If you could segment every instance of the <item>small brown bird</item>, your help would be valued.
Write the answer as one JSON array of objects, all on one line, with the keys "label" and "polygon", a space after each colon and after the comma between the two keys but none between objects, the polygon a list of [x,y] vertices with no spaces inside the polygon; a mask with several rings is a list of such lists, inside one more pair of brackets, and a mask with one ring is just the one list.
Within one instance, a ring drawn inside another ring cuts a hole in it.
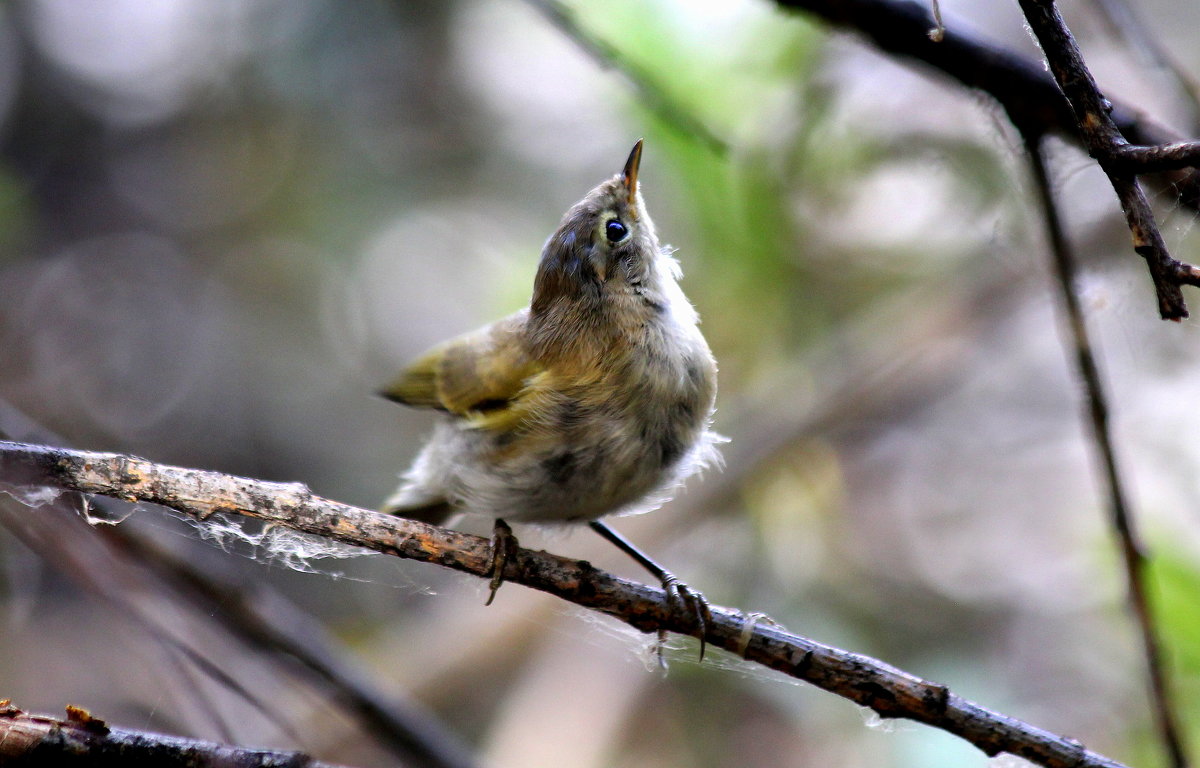
[{"label": "small brown bird", "polygon": [[697,326],[698,316],[676,282],[681,272],[669,249],[660,245],[637,184],[643,144],[637,141],[622,172],[597,186],[567,212],[543,249],[529,307],[488,326],[435,347],[414,362],[381,394],[406,405],[438,409],[446,413],[383,511],[438,522],[459,511],[496,517],[491,601],[502,580],[505,554],[516,543],[503,519],[534,523],[586,522],[656,575],[673,598],[682,597],[697,614],[697,633],[703,638],[707,606],[701,597],[597,519],[603,516],[656,509],[685,478],[716,459],[716,436],[709,430],[716,393],[716,364]]}]

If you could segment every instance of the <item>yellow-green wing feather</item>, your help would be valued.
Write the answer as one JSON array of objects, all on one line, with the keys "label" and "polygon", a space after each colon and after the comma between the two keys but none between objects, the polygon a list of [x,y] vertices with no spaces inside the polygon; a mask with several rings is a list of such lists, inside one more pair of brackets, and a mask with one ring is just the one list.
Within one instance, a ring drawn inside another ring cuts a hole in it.
[{"label": "yellow-green wing feather", "polygon": [[527,312],[523,310],[491,325],[436,346],[408,366],[381,394],[390,399],[412,406],[435,408],[472,419],[507,407],[523,389],[528,378],[536,374],[541,368],[530,357],[522,341]]}]

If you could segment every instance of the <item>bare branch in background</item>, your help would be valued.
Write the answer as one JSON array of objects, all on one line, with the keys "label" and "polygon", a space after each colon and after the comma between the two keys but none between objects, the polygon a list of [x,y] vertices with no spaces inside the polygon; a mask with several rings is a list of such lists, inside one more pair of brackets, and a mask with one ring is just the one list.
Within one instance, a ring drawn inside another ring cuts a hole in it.
[{"label": "bare branch in background", "polygon": [[[1156,725],[1167,756],[1174,768],[1185,768],[1188,763],[1163,668],[1161,651],[1145,586],[1147,559],[1137,535],[1119,471],[1108,423],[1108,409],[1083,316],[1074,292],[1074,264],[1061,229],[1042,154],[1041,136],[1025,133],[1032,168],[1043,205],[1059,283],[1074,341],[1077,365],[1088,395],[1093,437],[1103,467],[1108,488],[1112,525],[1119,542],[1127,579],[1131,608],[1138,626],[1145,659]],[[1122,158],[1123,169],[1113,162],[1129,145],[1110,116],[1111,104],[1102,96],[1069,29],[1065,24],[1053,0],[1020,0],[1020,5],[1073,112],[1086,147],[1107,174],[1121,202],[1133,239],[1134,250],[1147,260],[1158,298],[1161,317],[1176,320],[1187,316],[1181,285],[1200,285],[1200,270],[1170,257],[1148,201],[1133,170],[1129,170],[1128,154]],[[1160,147],[1161,155],[1187,156],[1187,148]]]},{"label": "bare branch in background", "polygon": [[[862,35],[882,51],[918,61],[941,72],[969,88],[981,90],[999,102],[1018,126],[1028,126],[1040,133],[1053,133],[1079,146],[1084,147],[1075,119],[1059,88],[1040,63],[1012,50],[994,44],[951,24],[941,42],[930,41],[927,30],[937,25],[926,5],[908,0],[775,0],[780,7],[808,13],[836,27]],[[1113,106],[1111,117],[1123,135],[1135,144],[1156,145],[1178,141],[1181,137],[1147,119],[1137,110],[1117,102]],[[1176,179],[1181,201],[1196,208],[1197,200],[1190,197],[1200,191],[1200,174],[1190,173],[1186,179]]]},{"label": "bare branch in background", "polygon": [[346,663],[335,649],[324,627],[281,596],[260,588],[250,589],[202,570],[142,537],[122,534],[123,526],[105,527],[99,531],[118,548],[161,575],[184,597],[250,646],[277,659],[292,659],[325,687],[332,701],[357,718],[364,731],[387,747],[407,764],[432,768],[474,768],[478,765],[460,738],[420,708],[381,693]]},{"label": "bare branch in background", "polygon": [[1070,332],[1077,374],[1083,383],[1094,446],[1103,469],[1112,525],[1118,541],[1127,580],[1130,606],[1141,638],[1155,720],[1166,752],[1175,768],[1184,768],[1188,764],[1162,663],[1162,653],[1146,588],[1147,559],[1138,535],[1116,455],[1109,423],[1108,399],[1076,290],[1076,271],[1074,259],[1066,240],[1046,168],[1042,140],[1026,138],[1029,161],[1042,208],[1062,305]]},{"label": "bare branch in background", "polygon": [[1165,319],[1178,320],[1188,316],[1181,288],[1183,284],[1200,285],[1200,271],[1171,257],[1156,223],[1153,212],[1135,174],[1119,171],[1109,162],[1109,158],[1128,143],[1110,116],[1111,104],[1101,95],[1076,43],[1052,0],[1019,0],[1022,9],[1040,43],[1056,79],[1071,107],[1087,150],[1097,160],[1108,176],[1120,201],[1133,237],[1133,249],[1147,261],[1158,298],[1160,315]]},{"label": "bare branch in background", "polygon": [[658,84],[653,76],[646,72],[608,41],[591,33],[582,26],[571,9],[556,0],[528,0],[526,1],[603,68],[617,71],[627,79],[641,98],[643,104],[667,123],[696,138],[717,156],[728,156],[729,144],[715,134],[701,119],[671,96]]},{"label": "bare branch in background", "polygon": [[[1155,223],[1153,214],[1134,174],[1120,171],[1120,164],[1133,162],[1129,156],[1109,163],[1128,141],[1146,145],[1164,145],[1179,139],[1139,116],[1134,110],[1102,100],[1065,27],[1040,11],[1054,8],[1047,0],[1022,0],[1022,5],[1042,44],[1062,91],[1036,62],[952,28],[937,43],[929,38],[928,30],[937,24],[924,6],[904,0],[776,0],[780,6],[812,13],[835,25],[862,33],[886,52],[914,58],[941,70],[968,87],[980,89],[997,100],[1017,127],[1026,135],[1057,134],[1083,147],[1104,166],[1121,201],[1134,239],[1134,250],[1147,261],[1158,298],[1160,316],[1177,320],[1188,316],[1180,285],[1200,285],[1200,270],[1171,258]],[[1181,203],[1196,208],[1200,205],[1200,174],[1193,170],[1170,179]],[[1192,164],[1175,162],[1155,165],[1159,169]]]},{"label": "bare branch in background", "polygon": [[[490,579],[491,559],[488,539],[369,511],[317,497],[302,485],[265,482],[206,471],[168,466],[121,454],[72,451],[0,440],[0,475],[9,486],[43,486],[163,505],[202,521],[216,514],[240,515],[346,544],[442,566]],[[1121,768],[1119,763],[1085,749],[1081,744],[984,708],[958,696],[942,685],[928,682],[879,661],[822,644],[736,610],[714,606],[705,637],[708,643],[871,708],[883,717],[912,719],[955,734],[990,755],[1007,752],[1051,768]],[[607,614],[645,632],[665,630],[691,635],[696,631],[696,616],[669,600],[662,589],[611,576],[586,562],[520,548],[507,562],[504,578]]]},{"label": "bare branch in background", "polygon": [[23,712],[5,700],[0,702],[0,763],[11,768],[58,765],[220,766],[224,768],[338,768],[332,764],[315,761],[304,753],[240,748],[215,743],[110,727],[104,721],[77,707],[68,707],[66,720]]}]

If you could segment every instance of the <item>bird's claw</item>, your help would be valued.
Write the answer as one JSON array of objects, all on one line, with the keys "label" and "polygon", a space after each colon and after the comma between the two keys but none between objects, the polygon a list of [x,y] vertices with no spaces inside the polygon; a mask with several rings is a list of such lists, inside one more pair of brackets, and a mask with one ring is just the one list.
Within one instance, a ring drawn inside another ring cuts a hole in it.
[{"label": "bird's claw", "polygon": [[[663,575],[661,582],[667,596],[668,603],[673,608],[677,606],[692,614],[695,620],[695,630],[693,634],[699,641],[699,653],[698,662],[705,658],[707,630],[712,620],[711,610],[708,602],[702,593],[690,587],[669,572]],[[661,649],[663,637],[660,633],[659,654],[661,664]]]},{"label": "bird's claw", "polygon": [[504,581],[504,570],[509,558],[519,549],[519,543],[512,530],[502,519],[497,519],[494,524],[493,535],[491,540],[490,593],[484,605],[489,607],[494,600],[497,592]]}]

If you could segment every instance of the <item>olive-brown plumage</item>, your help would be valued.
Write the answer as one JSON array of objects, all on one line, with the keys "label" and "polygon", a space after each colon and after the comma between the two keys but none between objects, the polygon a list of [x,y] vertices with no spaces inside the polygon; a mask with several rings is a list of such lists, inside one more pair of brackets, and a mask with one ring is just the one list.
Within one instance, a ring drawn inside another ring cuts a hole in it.
[{"label": "olive-brown plumage", "polygon": [[459,511],[496,517],[490,603],[503,579],[504,567],[516,541],[503,518],[531,522],[585,522],[657,576],[672,599],[682,599],[692,613],[703,659],[708,607],[704,599],[597,519],[610,514],[651,510],[662,503],[676,485],[715,456],[715,436],[709,430],[716,392],[716,364],[697,326],[697,315],[678,286],[679,266],[659,241],[642,200],[637,179],[642,147],[638,141],[621,173],[597,186],[567,212],[543,249],[529,307],[483,328],[435,347],[406,368],[382,394],[401,403],[440,410],[446,414],[385,507],[386,512],[438,522]]},{"label": "olive-brown plumage", "polygon": [[638,141],[623,172],[597,186],[568,211],[542,251],[530,307],[476,331],[441,344],[412,363],[383,393],[404,404],[439,409],[446,414],[385,508],[390,513],[431,518],[458,511],[531,522],[590,521],[612,513],[642,511],[659,505],[674,486],[714,456],[709,428],[715,398],[716,364],[697,326],[696,314],[677,284],[678,264],[660,244],[640,194],[637,178],[642,144]]}]

